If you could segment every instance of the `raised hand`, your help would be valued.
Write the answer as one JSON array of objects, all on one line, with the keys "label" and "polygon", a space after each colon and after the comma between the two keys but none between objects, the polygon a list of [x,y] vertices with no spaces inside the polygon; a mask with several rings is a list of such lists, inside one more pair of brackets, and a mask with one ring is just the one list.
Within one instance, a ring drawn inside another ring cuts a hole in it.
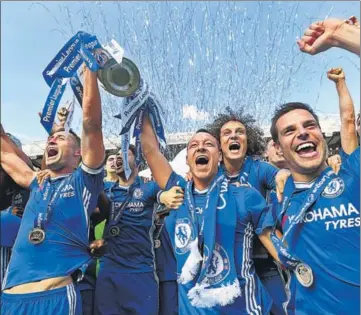
[{"label": "raised hand", "polygon": [[340,81],[345,79],[345,75],[342,68],[331,68],[327,73],[327,78],[336,83]]},{"label": "raised hand", "polygon": [[305,30],[304,34],[301,39],[297,41],[297,43],[301,51],[309,54],[314,55],[327,50],[338,45],[337,41],[335,38],[335,32],[339,31],[340,29],[346,22],[345,20],[331,18],[326,20],[316,22],[312,24]]},{"label": "raised hand", "polygon": [[50,178],[51,173],[50,170],[46,169],[47,170],[42,170],[36,173],[37,179],[39,186],[40,186],[44,183],[46,179]]},{"label": "raised hand", "polygon": [[172,209],[177,209],[183,202],[184,196],[183,191],[181,187],[175,186],[170,189],[170,190],[162,192],[160,196],[160,200],[162,204],[164,204],[167,208]]}]

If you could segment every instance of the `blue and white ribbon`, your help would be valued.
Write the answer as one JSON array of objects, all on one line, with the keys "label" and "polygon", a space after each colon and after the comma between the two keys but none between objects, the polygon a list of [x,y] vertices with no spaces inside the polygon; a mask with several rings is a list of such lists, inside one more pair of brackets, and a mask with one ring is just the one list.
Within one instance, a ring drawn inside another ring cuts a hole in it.
[{"label": "blue and white ribbon", "polygon": [[154,93],[152,93],[148,84],[141,79],[139,87],[133,95],[126,97],[121,107],[121,112],[114,117],[121,119],[122,124],[121,137],[121,142],[122,154],[124,162],[124,168],[126,177],[129,178],[131,174],[131,170],[129,166],[128,155],[129,146],[131,138],[135,138],[136,154],[136,165],[140,164],[142,160],[142,156],[140,136],[141,136],[143,125],[144,116],[147,112],[158,140],[161,146],[164,148],[166,147],[166,142],[164,130],[164,119],[163,121],[164,111]]},{"label": "blue and white ribbon", "polygon": [[271,234],[271,239],[277,251],[279,259],[283,265],[293,270],[295,269],[298,264],[302,262],[301,260],[292,253],[289,252],[288,248],[284,245],[286,237],[295,226],[303,220],[304,216],[309,208],[317,201],[320,196],[322,192],[331,180],[337,176],[328,167],[318,178],[310,190],[305,199],[299,210],[297,215],[293,217],[287,229],[283,233],[282,240],[278,238],[275,232],[276,228],[278,222],[281,222],[283,217],[287,210],[290,205],[290,203],[294,190],[293,180],[291,178],[287,180],[285,187],[284,196],[284,200],[282,204],[282,208],[274,225]]},{"label": "blue and white ribbon", "polygon": [[97,71],[102,65],[93,54],[94,50],[101,49],[102,47],[96,37],[87,33],[80,31],[73,36],[62,48],[43,71],[43,76],[46,82],[51,89],[44,106],[41,118],[41,123],[49,134],[51,131],[59,104],[66,86],[70,79],[70,84],[79,103],[82,104],[83,87],[76,72],[84,61],[86,65],[92,72]]}]

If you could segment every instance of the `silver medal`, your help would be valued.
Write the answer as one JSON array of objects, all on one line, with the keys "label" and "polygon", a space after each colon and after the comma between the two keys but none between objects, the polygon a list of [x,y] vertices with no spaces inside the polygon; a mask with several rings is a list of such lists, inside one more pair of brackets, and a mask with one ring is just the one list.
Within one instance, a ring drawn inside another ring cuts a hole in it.
[{"label": "silver medal", "polygon": [[296,266],[295,271],[296,277],[302,286],[306,287],[310,287],[313,283],[313,274],[312,270],[310,266],[304,263],[300,263]]},{"label": "silver medal", "polygon": [[39,244],[43,242],[45,238],[45,231],[39,228],[34,228],[29,232],[29,236],[28,237],[30,242],[35,245]]}]

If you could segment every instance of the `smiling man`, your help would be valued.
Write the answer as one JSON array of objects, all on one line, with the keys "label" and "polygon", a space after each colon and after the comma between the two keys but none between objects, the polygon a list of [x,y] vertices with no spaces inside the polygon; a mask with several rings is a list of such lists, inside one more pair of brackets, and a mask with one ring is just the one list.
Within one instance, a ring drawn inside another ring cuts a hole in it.
[{"label": "smiling man", "polygon": [[279,250],[280,258],[284,257],[283,262],[294,271],[291,283],[292,290],[290,298],[295,304],[296,314],[360,314],[360,211],[360,202],[359,198],[360,184],[360,152],[359,147],[352,153],[341,166],[338,175],[334,174],[326,165],[327,147],[319,123],[317,116],[309,106],[303,103],[286,103],[276,110],[272,120],[271,133],[274,141],[283,154],[291,172],[292,176],[287,180],[284,192],[284,201],[278,212],[276,223],[271,224],[275,229],[276,225],[283,232],[283,239],[273,238],[276,246]]},{"label": "smiling man", "polygon": [[[89,226],[89,218],[96,205],[99,193],[102,189],[103,175],[104,148],[102,135],[101,102],[97,82],[97,74],[86,69],[84,75],[84,89],[82,109],[83,115],[83,125],[82,142],[72,131],[68,134],[62,130],[58,130],[49,136],[45,151],[45,162],[51,176],[40,186],[37,181],[36,173],[23,162],[9,146],[6,134],[1,133],[1,165],[17,184],[30,188],[31,194],[25,209],[17,239],[14,245],[1,296],[1,312],[8,315],[17,314],[82,314],[81,301],[78,287],[73,279],[78,280],[79,270],[85,270],[92,259],[89,250],[88,230]],[[82,158],[82,165],[78,167],[80,158]]]},{"label": "smiling man", "polygon": [[[227,106],[225,113],[220,113],[213,122],[206,127],[211,130],[213,135],[220,141],[223,156],[221,167],[230,183],[238,185],[246,185],[254,188],[261,193],[263,197],[269,199],[273,202],[277,202],[275,193],[276,187],[275,179],[278,169],[268,163],[259,160],[255,157],[263,154],[265,147],[265,142],[263,138],[263,132],[255,123],[254,118],[250,115],[245,114],[242,108],[236,111]],[[258,239],[256,237],[255,241],[253,255],[256,271],[262,282],[273,299],[272,314],[277,315],[284,314],[282,304],[286,301],[285,286],[281,274],[272,258],[267,252]]]},{"label": "smiling man", "polygon": [[[266,206],[265,201],[257,191],[246,186],[238,187],[230,184],[223,174],[219,173],[218,165],[222,159],[220,148],[217,140],[206,130],[200,130],[194,134],[187,146],[187,160],[193,180],[187,183],[181,176],[174,173],[169,163],[159,150],[159,146],[149,119],[145,117],[141,139],[143,152],[154,177],[161,188],[169,189],[175,186],[179,186],[185,190],[184,202],[177,211],[172,211],[165,223],[176,255],[179,290],[179,314],[269,314],[272,302],[255,273],[251,255],[254,235],[259,233],[259,228],[262,224],[262,215]],[[262,242],[275,254],[274,249],[265,236],[259,235]]]}]

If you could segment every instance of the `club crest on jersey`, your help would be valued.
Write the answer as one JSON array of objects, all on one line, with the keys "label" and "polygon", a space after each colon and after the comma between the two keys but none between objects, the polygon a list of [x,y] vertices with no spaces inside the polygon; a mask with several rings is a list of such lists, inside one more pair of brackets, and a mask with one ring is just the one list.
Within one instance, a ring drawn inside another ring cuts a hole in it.
[{"label": "club crest on jersey", "polygon": [[327,185],[322,194],[323,197],[329,198],[333,198],[337,197],[343,193],[345,185],[343,180],[340,178],[336,178],[332,180],[331,180],[329,184]]},{"label": "club crest on jersey", "polygon": [[137,199],[141,199],[143,196],[143,192],[140,188],[136,188],[133,193],[133,198]]},{"label": "club crest on jersey", "polygon": [[210,260],[206,274],[207,283],[211,285],[216,284],[224,280],[228,275],[230,271],[230,265],[229,258],[226,252],[223,247],[216,243],[214,248],[212,257],[209,258],[209,250],[207,246],[204,246],[204,258]]},{"label": "club crest on jersey", "polygon": [[189,244],[193,239],[192,227],[188,218],[183,218],[185,219],[181,219],[177,220],[175,228],[175,238],[176,252],[179,254],[183,254],[189,251]]}]

